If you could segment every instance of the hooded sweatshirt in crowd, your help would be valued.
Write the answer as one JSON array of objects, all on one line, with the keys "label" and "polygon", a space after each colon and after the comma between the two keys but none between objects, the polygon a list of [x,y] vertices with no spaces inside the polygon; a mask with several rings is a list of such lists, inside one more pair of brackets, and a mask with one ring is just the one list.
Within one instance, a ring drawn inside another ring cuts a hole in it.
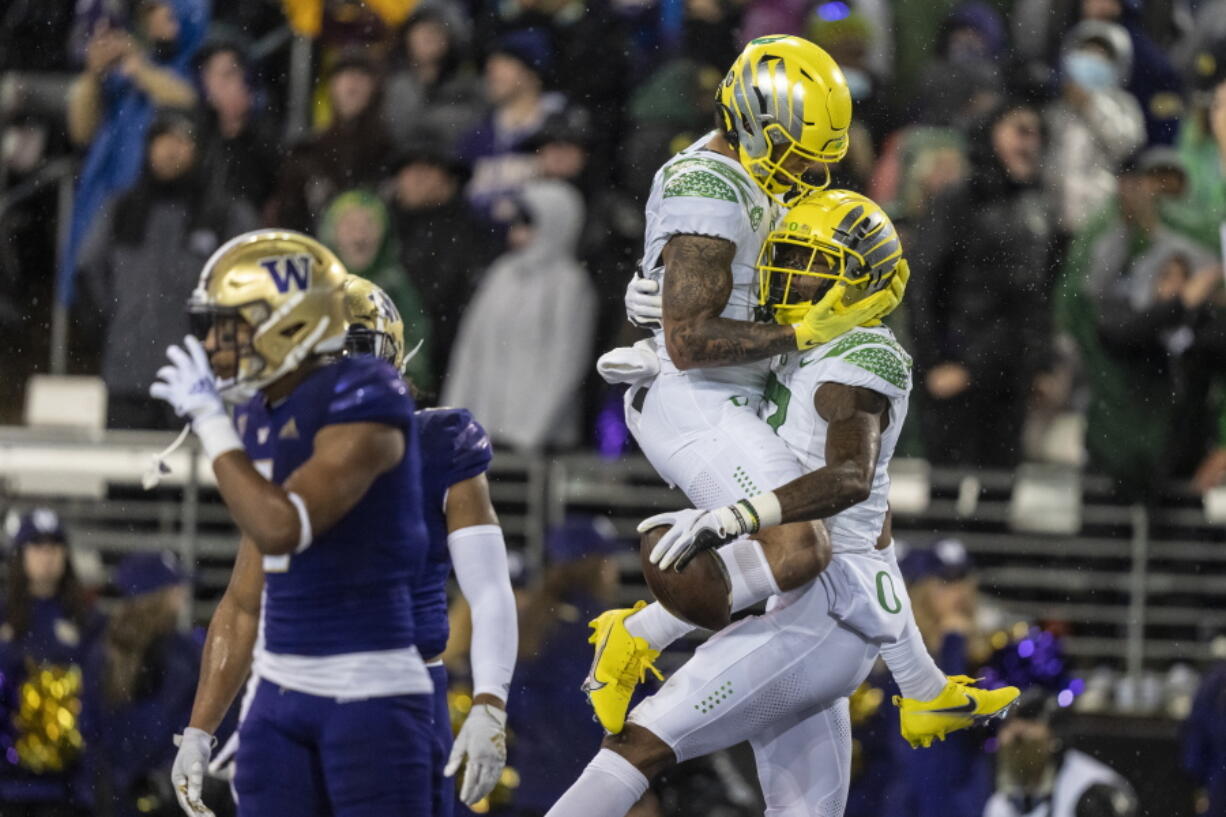
[{"label": "hooded sweatshirt in crowd", "polygon": [[494,440],[524,451],[577,444],[580,408],[579,390],[591,360],[597,298],[588,275],[575,256],[584,214],[582,198],[573,187],[558,181],[535,181],[524,186],[520,199],[535,231],[528,245],[506,253],[495,261],[463,316],[443,393],[443,404],[467,407],[479,418]]}]

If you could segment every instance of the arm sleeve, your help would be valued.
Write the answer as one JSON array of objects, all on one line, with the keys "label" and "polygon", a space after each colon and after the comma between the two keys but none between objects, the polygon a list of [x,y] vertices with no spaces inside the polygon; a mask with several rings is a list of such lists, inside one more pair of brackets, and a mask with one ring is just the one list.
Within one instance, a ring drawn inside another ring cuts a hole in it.
[{"label": "arm sleeve", "polygon": [[459,586],[472,611],[472,639],[470,651],[474,695],[488,693],[507,701],[518,648],[517,612],[507,564],[506,549],[501,529],[496,525],[477,525],[453,531],[448,537],[448,546]]}]

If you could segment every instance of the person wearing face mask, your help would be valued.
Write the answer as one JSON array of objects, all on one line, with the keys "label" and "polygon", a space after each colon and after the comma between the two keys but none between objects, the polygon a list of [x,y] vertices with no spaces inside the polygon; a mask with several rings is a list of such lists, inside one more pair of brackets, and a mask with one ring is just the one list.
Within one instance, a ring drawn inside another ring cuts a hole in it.
[{"label": "person wearing face mask", "polygon": [[1138,803],[1129,783],[1114,770],[1087,754],[1065,746],[1062,733],[1066,714],[1047,690],[1035,687],[1023,693],[1014,712],[1002,726],[998,735],[997,786],[984,811],[984,817],[1134,817],[1138,811]]},{"label": "person wearing face mask", "polygon": [[1076,26],[1066,38],[1062,58],[1062,95],[1046,110],[1046,122],[1050,136],[1046,179],[1058,203],[1058,230],[1066,236],[1076,233],[1106,204],[1116,189],[1115,170],[1122,161],[1142,145],[1144,138],[1144,117],[1135,98],[1120,87],[1130,71],[1132,50],[1127,31],[1117,24],[1099,21],[1086,21]]}]

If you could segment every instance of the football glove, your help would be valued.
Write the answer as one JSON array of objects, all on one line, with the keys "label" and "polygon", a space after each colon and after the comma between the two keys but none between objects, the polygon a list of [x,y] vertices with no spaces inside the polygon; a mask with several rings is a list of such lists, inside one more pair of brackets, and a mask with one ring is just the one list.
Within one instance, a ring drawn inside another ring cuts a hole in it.
[{"label": "football glove", "polygon": [[462,765],[466,765],[460,792],[460,799],[467,805],[471,807],[484,798],[493,790],[499,779],[506,762],[506,711],[487,704],[477,704],[472,707],[455,740],[444,774],[449,777],[454,776]]},{"label": "football glove", "polygon": [[243,446],[227,414],[224,401],[218,392],[207,354],[198,339],[190,335],[185,337],[183,347],[172,345],[166,349],[170,363],[157,371],[157,380],[149,387],[150,396],[168,402],[178,416],[189,420],[210,461],[230,450],[241,450]]},{"label": "football glove", "polygon": [[631,279],[625,292],[625,304],[628,322],[638,327],[651,329],[662,327],[662,298],[658,281],[636,274]]},{"label": "football glove", "polygon": [[879,324],[882,318],[891,313],[901,302],[909,277],[909,266],[904,262],[900,262],[897,271],[882,289],[850,304],[842,303],[848,287],[845,283],[837,283],[815,304],[808,310],[800,322],[793,324],[798,349],[803,351],[828,342],[858,326],[870,326]]},{"label": "football glove", "polygon": [[178,802],[184,813],[192,817],[214,817],[214,813],[202,802],[202,789],[204,776],[215,739],[208,733],[196,728],[187,727],[181,735],[175,735],[174,740],[179,749],[174,760],[171,773],[171,780]]}]

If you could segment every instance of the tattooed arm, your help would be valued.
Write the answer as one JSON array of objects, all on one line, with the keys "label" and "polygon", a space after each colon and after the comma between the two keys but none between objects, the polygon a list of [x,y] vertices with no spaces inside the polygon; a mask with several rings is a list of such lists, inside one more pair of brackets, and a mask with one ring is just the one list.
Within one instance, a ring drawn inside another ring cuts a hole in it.
[{"label": "tattooed arm", "polygon": [[797,348],[795,329],[790,326],[739,321],[720,317],[732,290],[731,264],[736,252],[735,244],[725,239],[695,235],[673,235],[661,252],[665,270],[663,286],[663,325],[666,348],[674,364],[681,370],[736,364],[763,359]]}]

